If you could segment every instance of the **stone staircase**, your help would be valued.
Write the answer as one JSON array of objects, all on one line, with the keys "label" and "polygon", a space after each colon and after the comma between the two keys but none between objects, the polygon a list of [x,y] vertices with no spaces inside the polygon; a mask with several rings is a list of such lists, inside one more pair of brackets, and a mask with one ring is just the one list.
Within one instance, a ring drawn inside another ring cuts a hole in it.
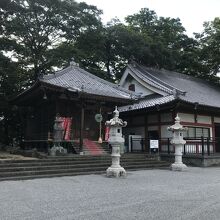
[{"label": "stone staircase", "polygon": [[86,156],[87,155],[97,156],[101,155],[106,154],[106,153],[102,147],[101,145],[96,142],[92,141],[88,139],[84,139],[83,141],[84,147],[83,149]]},{"label": "stone staircase", "polygon": [[[68,176],[90,174],[99,174],[104,173],[111,163],[111,159],[110,155],[96,156],[77,156],[73,156],[57,157],[49,157],[48,159],[28,160],[5,160],[0,161],[0,181],[7,180],[20,180],[38,178],[43,178],[64,176]],[[159,161],[154,157],[149,156],[141,154],[126,154],[121,157],[121,164],[127,171],[132,170],[136,170],[158,168],[168,168],[170,164],[163,161]]]},{"label": "stone staircase", "polygon": [[[83,139],[83,151],[85,155],[89,155],[96,156],[105,155],[110,153],[110,148],[109,150],[108,143],[106,142],[102,142],[104,143],[100,144],[96,141],[92,141],[88,139]],[[79,145],[75,145],[74,148],[75,152],[80,153],[80,150]]]}]

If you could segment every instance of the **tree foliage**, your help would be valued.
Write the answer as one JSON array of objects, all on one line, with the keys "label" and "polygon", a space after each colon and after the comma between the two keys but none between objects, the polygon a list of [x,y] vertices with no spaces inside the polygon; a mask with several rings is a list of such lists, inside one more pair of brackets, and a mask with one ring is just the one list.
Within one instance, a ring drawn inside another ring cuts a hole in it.
[{"label": "tree foliage", "polygon": [[220,73],[220,22],[220,17],[219,17],[210,22],[205,22],[203,26],[204,26],[204,31],[200,34],[196,34],[199,43],[200,49],[199,54],[198,52],[199,57],[199,61],[202,65],[201,71],[200,72],[203,77],[208,77],[215,79],[217,78],[215,77],[217,73]]},{"label": "tree foliage", "polygon": [[135,31],[142,33],[143,38],[145,34],[145,41],[148,41],[149,46],[149,50],[148,50],[140,57],[136,58],[146,65],[160,68],[164,68],[172,70],[176,69],[180,66],[182,55],[182,51],[188,46],[189,38],[185,33],[185,30],[181,23],[179,19],[160,17],[157,16],[155,12],[145,8],[141,10],[138,14],[131,15],[126,18],[129,27]]},{"label": "tree foliage", "polygon": [[66,0],[4,0],[0,2],[0,13],[2,33],[2,40],[7,40],[11,42],[11,48],[9,48],[13,53],[14,58],[25,65],[27,69],[33,70],[33,78],[37,79],[37,75],[41,72],[47,72],[54,63],[51,55],[54,48],[56,48],[60,43],[69,41],[74,42],[80,35],[82,33],[88,30],[94,30],[101,25],[99,17],[101,12],[94,6],[90,6],[84,3],[78,3],[74,1]]}]

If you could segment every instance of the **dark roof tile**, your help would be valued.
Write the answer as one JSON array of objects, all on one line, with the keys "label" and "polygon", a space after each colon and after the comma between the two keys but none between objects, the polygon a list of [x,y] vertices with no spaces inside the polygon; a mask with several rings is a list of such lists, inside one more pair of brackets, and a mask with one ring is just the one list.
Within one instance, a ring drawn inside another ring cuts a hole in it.
[{"label": "dark roof tile", "polygon": [[50,75],[46,76],[42,79],[40,79],[40,81],[45,82],[49,84],[65,88],[70,91],[77,91],[93,95],[107,96],[110,97],[122,99],[132,99],[132,97],[136,97],[136,94],[123,88],[118,86],[117,84],[111,83],[96,76],[82,69],[76,65],[72,65],[62,70]]},{"label": "dark roof tile", "polygon": [[159,69],[148,68],[148,67],[142,65],[136,64],[135,66],[129,65],[137,75],[142,75],[142,79],[144,79],[151,82],[154,87],[155,85],[163,91],[167,91],[167,95],[172,94],[170,91],[177,90],[179,99],[191,103],[197,103],[200,105],[215,107],[220,108],[220,87],[214,84],[201,79],[195,78],[195,77],[167,70]]},{"label": "dark roof tile", "polygon": [[159,105],[165,104],[171,102],[175,100],[175,97],[172,95],[167,95],[169,96],[159,97],[155,97],[149,96],[149,97],[142,100],[139,100],[139,102],[132,105],[130,105],[122,106],[118,108],[120,112],[124,112],[136,110],[147,108],[153,107]]}]

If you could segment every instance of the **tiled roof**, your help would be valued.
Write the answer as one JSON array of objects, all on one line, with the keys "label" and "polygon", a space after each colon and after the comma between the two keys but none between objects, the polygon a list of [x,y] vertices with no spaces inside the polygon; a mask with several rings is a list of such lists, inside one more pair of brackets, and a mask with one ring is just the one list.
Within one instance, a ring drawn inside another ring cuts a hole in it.
[{"label": "tiled roof", "polygon": [[[137,104],[135,104],[129,109],[138,109],[150,107],[154,104],[163,104],[171,99],[177,98],[186,102],[193,103],[197,103],[200,105],[220,108],[220,87],[214,84],[201,79],[195,78],[195,77],[179,73],[165,70],[161,69],[155,69],[146,67],[135,63],[135,65],[130,65],[128,66],[137,76],[142,78],[146,83],[150,83],[150,85],[155,86],[160,89],[167,92],[167,96],[162,97],[158,98],[152,99],[147,98],[141,101]],[[176,95],[172,92],[176,91]],[[130,110],[127,108],[123,108],[125,109]]]},{"label": "tiled roof", "polygon": [[123,88],[118,86],[117,84],[111,83],[96,76],[80,68],[79,66],[75,65],[70,65],[70,66],[62,70],[50,75],[46,76],[42,79],[39,80],[48,84],[49,84],[61,87],[74,92],[74,91],[79,92],[86,94],[116,98],[123,99],[131,99],[135,97],[135,93],[134,93]]},{"label": "tiled roof", "polygon": [[[178,90],[177,88],[170,85],[166,83],[155,77],[147,71],[143,69],[140,65],[136,64],[134,66],[132,65],[128,65],[128,68],[136,75],[141,79],[147,83],[148,83],[152,86],[157,88],[169,94],[172,94],[174,89],[177,90]],[[183,91],[179,90],[180,93],[183,93]]]},{"label": "tiled roof", "polygon": [[149,96],[149,97],[142,100],[139,100],[139,102],[132,105],[130,105],[122,106],[118,108],[120,112],[123,112],[137,110],[152,107],[159,105],[165,104],[171,102],[175,100],[175,97],[172,95],[167,95],[169,96],[160,97],[162,96],[158,97],[159,96],[155,97]]}]

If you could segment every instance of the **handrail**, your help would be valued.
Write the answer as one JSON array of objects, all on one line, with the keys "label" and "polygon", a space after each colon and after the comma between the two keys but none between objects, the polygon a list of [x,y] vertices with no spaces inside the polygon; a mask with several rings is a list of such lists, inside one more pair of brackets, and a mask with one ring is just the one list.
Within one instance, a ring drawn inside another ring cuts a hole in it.
[{"label": "handrail", "polygon": [[[184,138],[186,141],[186,143],[183,148],[183,152],[185,155],[188,154],[195,154],[206,155],[210,156],[210,155],[215,153],[216,151],[216,145],[219,141],[220,144],[220,138],[213,138],[205,137],[202,137],[198,138]],[[169,153],[174,153],[175,150],[173,145],[170,144],[170,138],[159,138],[157,139],[159,142],[159,152],[164,153],[171,154]],[[131,138],[131,145],[132,147],[134,142],[140,142],[141,145],[141,142],[143,147],[144,143],[147,147],[145,150],[145,151],[150,152],[150,146],[149,141],[153,139],[147,138]],[[143,151],[145,149],[142,147],[141,151]],[[131,152],[133,150],[131,146]]]}]

